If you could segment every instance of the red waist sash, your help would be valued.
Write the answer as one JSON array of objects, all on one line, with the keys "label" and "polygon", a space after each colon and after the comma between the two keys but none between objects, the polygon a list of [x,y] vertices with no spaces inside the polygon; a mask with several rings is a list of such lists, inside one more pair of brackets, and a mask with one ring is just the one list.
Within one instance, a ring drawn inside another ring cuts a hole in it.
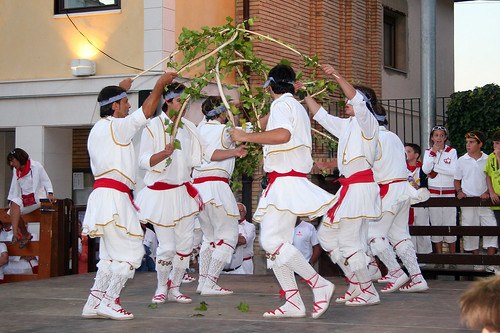
[{"label": "red waist sash", "polygon": [[356,173],[347,178],[338,178],[341,185],[341,189],[339,194],[339,198],[335,204],[328,210],[327,215],[333,223],[334,217],[336,211],[340,206],[351,184],[364,183],[374,183],[373,173],[371,169],[367,169]]},{"label": "red waist sash", "polygon": [[308,174],[304,173],[301,173],[294,170],[292,170],[286,173],[279,173],[274,171],[267,174],[268,180],[268,184],[265,191],[264,192],[264,197],[266,196],[269,190],[276,179],[280,177],[299,177],[306,178]]},{"label": "red waist sash", "polygon": [[152,185],[147,187],[153,190],[168,190],[180,187],[181,186],[185,186],[188,193],[191,198],[195,199],[198,205],[200,212],[203,208],[203,202],[200,196],[198,191],[196,189],[190,182],[186,182],[182,184],[171,184],[163,182],[156,182]]},{"label": "red waist sash", "polygon": [[407,179],[398,179],[400,180],[395,180],[391,182],[384,184],[379,184],[380,192],[381,199],[382,197],[383,199],[388,192],[389,188],[389,187],[391,184],[408,181]]},{"label": "red waist sash", "polygon": [[203,177],[195,178],[193,181],[194,184],[198,184],[210,181],[222,181],[228,184],[229,184],[229,179],[224,177],[210,176],[206,176],[208,177]]},{"label": "red waist sash", "polygon": [[113,179],[107,178],[101,178],[96,180],[95,180],[94,184],[93,189],[102,188],[109,188],[117,190],[123,193],[129,194],[128,195],[130,200],[135,209],[138,211],[139,209],[135,203],[132,196],[131,189],[125,184],[119,181]]}]

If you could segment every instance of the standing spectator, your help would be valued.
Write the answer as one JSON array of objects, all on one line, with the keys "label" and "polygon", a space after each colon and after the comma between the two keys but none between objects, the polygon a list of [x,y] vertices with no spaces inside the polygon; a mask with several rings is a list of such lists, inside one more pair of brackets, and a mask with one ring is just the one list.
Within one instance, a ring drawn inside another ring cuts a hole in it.
[{"label": "standing spectator", "polygon": [[245,217],[247,212],[246,207],[243,203],[238,203],[238,207],[240,215],[238,228],[239,232],[238,238],[238,242],[230,263],[226,265],[223,271],[227,274],[253,274],[254,270],[253,257],[253,246],[256,235],[255,230],[255,225],[247,221]]},{"label": "standing spectator", "polygon": [[[447,145],[448,133],[447,129],[443,126],[438,125],[432,128],[430,135],[430,147],[426,151],[423,160],[422,171],[428,175],[428,187],[431,197],[455,197],[454,178],[457,160],[457,153],[455,149]],[[432,226],[456,226],[456,208],[452,207],[429,207],[430,221]],[[443,242],[448,243],[448,249],[450,254],[455,254],[457,236],[432,236],[431,239],[435,247],[435,252],[439,254],[443,252]],[[456,264],[450,264],[449,269],[456,269]],[[444,264],[436,264],[436,268],[443,268]]]},{"label": "standing spectator", "polygon": [[[157,288],[152,299],[152,303],[163,303],[167,300],[182,303],[191,303],[191,298],[180,291],[183,277],[188,267],[193,247],[194,216],[200,211],[202,201],[197,191],[191,183],[191,176],[194,166],[201,164],[202,156],[202,145],[195,125],[180,114],[181,105],[181,96],[185,86],[175,83],[167,87],[162,113],[149,121],[142,133],[139,157],[139,166],[146,171],[144,182],[146,186],[137,194],[137,203],[141,209],[139,216],[142,223],[152,223],[159,243],[156,254]],[[174,124],[179,116],[183,125],[178,128],[175,139],[165,130]],[[173,138],[180,144],[180,149],[175,149]]]},{"label": "standing spectator", "polygon": [[[489,155],[485,168],[486,180],[490,197],[493,203],[500,205],[500,130],[495,132],[492,137],[494,151]],[[497,224],[500,225],[500,206],[496,206],[491,208],[492,209],[496,218]]]},{"label": "standing spectator", "polygon": [[[418,190],[420,188],[427,188],[427,175],[422,170],[422,162],[420,161],[421,153],[421,148],[419,145],[412,143],[406,143],[405,147],[407,162],[407,168],[409,173],[408,180],[413,187]],[[410,213],[409,224],[417,226],[430,226],[429,215],[429,211],[427,207],[418,207],[416,208],[411,208]],[[430,236],[412,236],[412,243],[413,241],[417,253],[425,254],[432,253],[432,245]],[[422,267],[424,264],[420,264]]]},{"label": "standing spectator", "polygon": [[202,104],[202,111],[206,119],[198,125],[199,132],[204,141],[204,162],[199,166],[194,168],[193,175],[193,183],[203,199],[204,208],[199,215],[199,219],[203,233],[203,240],[200,251],[199,260],[199,277],[197,291],[204,295],[231,295],[234,291],[218,286],[217,281],[225,265],[231,261],[231,257],[238,241],[238,220],[239,214],[237,204],[229,184],[235,165],[235,157],[241,158],[246,156],[247,152],[244,145],[236,147],[235,143],[229,135],[227,125],[227,111],[222,103],[222,99],[218,96],[209,96]]},{"label": "standing spectator", "polygon": [[98,270],[90,294],[82,312],[83,318],[109,318],[117,320],[133,319],[133,314],[123,309],[120,303],[120,293],[128,279],[133,278],[135,271],[141,264],[144,253],[143,242],[143,234],[137,213],[137,207],[133,201],[131,190],[136,186],[137,160],[132,139],[155,113],[164,89],[178,75],[170,72],[162,75],[156,83],[151,93],[138,110],[129,115],[130,106],[126,91],[132,86],[131,78],[122,81],[119,86],[108,86],[102,89],[98,97],[101,118],[94,126],[90,132],[88,140],[88,148],[92,172],[95,178],[94,189],[88,199],[87,208],[82,227],[82,235],[100,238]]},{"label": "standing spectator", "polygon": [[[498,205],[498,206],[491,207],[494,213],[496,219],[497,225],[500,225],[500,131],[495,131],[492,137],[493,145],[493,151],[488,157],[487,163],[485,167],[486,179],[487,184],[490,197],[492,202]],[[500,266],[495,266],[495,273],[500,275]],[[488,266],[486,269],[490,272],[492,267]]]},{"label": "standing spectator", "polygon": [[22,220],[21,216],[40,208],[40,199],[48,198],[52,204],[56,201],[53,190],[52,184],[43,166],[38,162],[30,159],[28,153],[20,148],[14,148],[7,156],[7,162],[10,167],[14,169],[11,185],[8,196],[10,202],[8,214],[9,214],[12,227],[13,235],[12,241],[15,242],[19,241],[19,247],[22,248],[31,240],[31,236],[27,230],[27,226]]},{"label": "standing spectator", "polygon": [[[490,197],[486,180],[486,176],[484,172],[487,165],[488,156],[481,150],[486,138],[482,132],[473,130],[469,132],[465,135],[467,153],[460,157],[457,162],[454,184],[457,198],[462,199],[466,197],[479,197],[483,200],[489,199]],[[496,226],[497,224],[492,210],[488,207],[461,207],[461,226]],[[475,255],[479,255],[479,236],[463,236],[463,246],[465,251],[470,251]],[[494,255],[498,247],[498,237],[494,236],[483,236],[482,247],[486,249],[488,255]],[[485,267],[481,265],[474,265],[474,270],[484,270]],[[494,270],[491,266],[489,270]]]},{"label": "standing spectator", "polygon": [[317,231],[315,227],[311,223],[304,221],[298,216],[295,226],[294,231],[293,244],[304,256],[311,266],[314,266],[318,260],[321,254],[321,246],[318,239],[317,235]]},{"label": "standing spectator", "polygon": [[286,65],[277,65],[271,69],[264,87],[270,87],[270,93],[273,100],[268,118],[264,120],[265,131],[249,133],[236,129],[231,130],[231,135],[234,140],[244,142],[251,142],[263,145],[264,169],[269,179],[267,186],[260,198],[254,217],[256,221],[261,223],[261,236],[260,241],[268,259],[267,264],[273,271],[281,287],[286,303],[272,311],[265,312],[263,316],[267,318],[305,317],[305,307],[295,280],[294,272],[301,276],[311,286],[314,298],[312,317],[317,318],[327,311],[335,286],[317,273],[293,244],[293,231],[297,216],[308,216],[312,218],[324,215],[334,198],[328,193],[315,185],[307,179],[307,174],[312,170],[313,160],[311,155],[312,145],[310,120],[305,109],[293,96],[295,89],[294,85],[296,77],[293,69]]},{"label": "standing spectator", "polygon": [[376,156],[379,132],[378,117],[385,119],[385,113],[381,108],[380,103],[376,103],[376,95],[370,103],[366,87],[359,86],[355,88],[330,65],[323,65],[326,74],[331,75],[338,83],[346,97],[345,113],[349,118],[341,118],[330,115],[312,97],[306,97],[305,101],[315,120],[331,133],[339,139],[337,153],[337,161],[340,174],[345,177],[339,179],[342,185],[331,208],[318,230],[318,235],[322,248],[328,252],[332,261],[340,266],[350,283],[345,296],[340,297],[336,302],[344,302],[349,306],[357,306],[377,304],[381,301],[372,281],[367,266],[366,252],[368,238],[368,223],[381,217],[381,202],[378,186],[374,179],[372,168]]}]

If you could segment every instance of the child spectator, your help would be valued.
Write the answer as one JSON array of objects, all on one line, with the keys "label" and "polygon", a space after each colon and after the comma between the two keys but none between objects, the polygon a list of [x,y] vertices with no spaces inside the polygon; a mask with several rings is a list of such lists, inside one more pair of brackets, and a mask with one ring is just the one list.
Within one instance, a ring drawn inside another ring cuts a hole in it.
[{"label": "child spectator", "polygon": [[[408,180],[415,189],[418,189],[422,187],[427,188],[427,175],[422,170],[422,162],[420,161],[421,153],[421,148],[419,145],[412,143],[405,143],[405,148],[407,160],[407,166],[409,175]],[[429,215],[429,211],[427,207],[410,208],[410,225],[421,226],[430,226]],[[423,254],[427,254],[432,252],[431,236],[412,236],[412,242],[413,242],[417,253]]]},{"label": "child spectator", "polygon": [[[486,139],[484,134],[479,131],[471,131],[465,135],[467,153],[460,157],[457,162],[454,184],[457,198],[460,199],[467,197],[479,197],[483,200],[489,199],[489,194],[484,171],[487,163],[488,157],[481,149]],[[493,213],[489,207],[461,207],[461,224],[464,226],[496,226],[496,221]],[[475,255],[479,255],[479,236],[464,236],[463,241],[464,251],[470,251]],[[494,255],[498,246],[498,237],[494,236],[483,236],[483,248],[487,249],[487,255]],[[484,270],[484,266],[480,265],[474,265],[474,270]]]},{"label": "child spectator", "polygon": [[[445,144],[448,138],[447,129],[443,126],[434,126],[430,134],[430,147],[426,151],[423,160],[422,171],[428,175],[428,187],[431,197],[455,197],[454,182],[454,177],[457,159],[457,153],[455,149]],[[432,226],[455,226],[456,222],[455,218],[456,214],[456,207],[429,207],[430,222]],[[435,252],[439,254],[443,252],[443,242],[448,243],[448,249],[450,254],[456,253],[456,236],[432,236],[431,239],[435,246]],[[456,269],[456,264],[450,264],[449,269]],[[444,264],[436,264],[436,268],[444,268]]]},{"label": "child spectator", "polygon": [[469,327],[475,329],[482,329],[482,333],[491,333],[500,332],[500,276],[493,276],[493,277],[481,280],[474,283],[461,297],[459,301],[462,321]]},{"label": "child spectator", "polygon": [[[493,203],[500,205],[500,130],[495,132],[492,137],[494,151],[489,155],[485,168],[486,177],[486,181],[490,197]],[[500,222],[500,206],[490,208],[493,210],[497,223],[498,225]]]}]

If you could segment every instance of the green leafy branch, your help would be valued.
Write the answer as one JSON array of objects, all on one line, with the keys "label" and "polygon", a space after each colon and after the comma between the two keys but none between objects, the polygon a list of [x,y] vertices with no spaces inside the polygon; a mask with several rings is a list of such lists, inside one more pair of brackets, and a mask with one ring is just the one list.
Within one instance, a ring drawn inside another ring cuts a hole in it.
[{"label": "green leafy branch", "polygon": [[[260,119],[269,112],[270,96],[265,89],[250,86],[250,73],[259,77],[265,82],[269,68],[253,51],[254,41],[270,41],[300,56],[303,62],[303,69],[307,69],[311,73],[307,79],[302,71],[297,71],[297,79],[305,82],[303,91],[299,91],[299,96],[308,94],[321,101],[333,92],[337,86],[332,82],[316,78],[320,64],[317,55],[309,56],[303,54],[296,50],[293,46],[272,37],[249,30],[245,28],[245,22],[235,25],[229,16],[225,25],[213,27],[204,27],[197,31],[183,28],[178,40],[177,49],[168,58],[168,67],[176,69],[178,74],[195,67],[204,66],[204,70],[193,75],[181,98],[183,105],[178,114],[181,115],[189,100],[204,98],[202,91],[209,84],[215,82],[223,103],[227,109],[230,126],[238,125],[236,115],[243,124],[252,123],[254,131],[262,131]],[[233,174],[233,191],[242,186],[239,182],[241,175],[251,176],[260,165],[262,158],[261,145],[247,144],[248,153],[245,158],[237,159],[235,170]],[[224,94],[224,88],[238,90],[240,103],[239,108],[230,103],[230,99]],[[182,123],[179,116],[173,125],[165,124],[175,146],[177,129]],[[226,76],[235,74],[240,86],[236,87],[222,83]],[[180,63],[173,61],[173,56],[182,52],[182,59]],[[249,19],[247,24],[252,27],[254,19]],[[175,149],[181,149],[180,142]],[[281,63],[290,63],[287,59]]]}]

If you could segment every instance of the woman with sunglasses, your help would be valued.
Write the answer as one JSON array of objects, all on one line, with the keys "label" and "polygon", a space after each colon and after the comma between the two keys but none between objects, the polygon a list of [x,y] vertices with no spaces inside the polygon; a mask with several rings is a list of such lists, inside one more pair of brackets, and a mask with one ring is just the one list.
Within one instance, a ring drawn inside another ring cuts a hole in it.
[{"label": "woman with sunglasses", "polygon": [[[455,149],[445,144],[448,138],[447,129],[443,126],[435,126],[430,133],[430,148],[427,149],[424,155],[422,169],[428,176],[428,187],[431,197],[455,197],[454,177],[457,161],[457,153]],[[455,226],[456,222],[455,218],[456,214],[456,208],[452,207],[429,207],[430,222],[432,226]],[[455,244],[457,239],[456,236],[432,236],[431,240],[434,245],[434,249],[437,254],[442,253],[444,241],[448,244],[448,249],[450,254],[454,254],[456,249]],[[436,264],[436,268],[444,268],[444,264]],[[456,264],[450,264],[449,268],[453,269],[456,268]]]},{"label": "woman with sunglasses", "polygon": [[53,192],[53,186],[43,166],[38,162],[30,159],[28,153],[20,148],[14,148],[7,156],[7,164],[14,170],[11,185],[8,196],[10,221],[12,225],[13,235],[12,242],[19,242],[19,247],[22,248],[31,240],[31,236],[24,222],[20,223],[22,216],[40,208],[40,199],[48,198],[52,202],[56,201]]}]

